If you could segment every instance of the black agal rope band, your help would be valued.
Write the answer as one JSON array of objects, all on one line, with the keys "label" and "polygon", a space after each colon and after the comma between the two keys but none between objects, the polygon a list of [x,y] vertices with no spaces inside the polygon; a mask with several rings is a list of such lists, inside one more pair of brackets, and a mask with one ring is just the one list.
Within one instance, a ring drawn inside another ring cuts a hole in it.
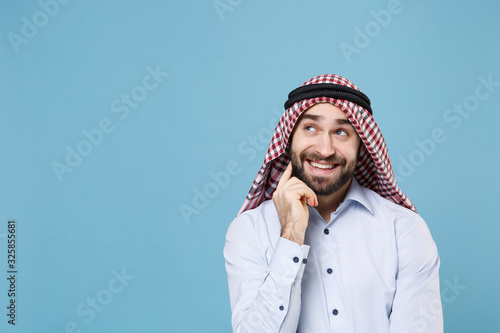
[{"label": "black agal rope band", "polygon": [[366,109],[371,115],[372,113],[371,105],[369,98],[361,92],[355,89],[342,85],[327,83],[321,83],[319,84],[315,84],[305,85],[295,89],[289,93],[287,101],[284,106],[287,109],[297,102],[302,100],[315,98],[318,97],[329,97],[337,99],[341,99],[350,101]]}]

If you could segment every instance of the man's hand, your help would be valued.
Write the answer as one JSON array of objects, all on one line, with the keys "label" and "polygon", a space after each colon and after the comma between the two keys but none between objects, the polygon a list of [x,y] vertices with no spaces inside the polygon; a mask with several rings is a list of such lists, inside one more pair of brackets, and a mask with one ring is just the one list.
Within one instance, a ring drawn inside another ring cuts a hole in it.
[{"label": "man's hand", "polygon": [[282,226],[281,237],[302,245],[304,241],[305,231],[308,224],[309,211],[307,205],[314,206],[318,205],[316,194],[302,181],[295,177],[291,177],[292,173],[292,163],[290,162],[280,179],[272,198],[278,212]]}]

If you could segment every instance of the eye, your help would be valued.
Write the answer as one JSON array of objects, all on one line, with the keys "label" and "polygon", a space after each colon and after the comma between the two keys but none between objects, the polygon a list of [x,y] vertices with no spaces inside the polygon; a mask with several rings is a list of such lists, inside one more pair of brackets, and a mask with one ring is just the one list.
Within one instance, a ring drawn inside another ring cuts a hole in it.
[{"label": "eye", "polygon": [[348,135],[347,131],[340,129],[336,131],[335,134],[337,135],[344,136]]},{"label": "eye", "polygon": [[304,129],[309,132],[317,131],[316,130],[316,128],[314,126],[310,125],[306,125],[305,127],[304,125]]}]

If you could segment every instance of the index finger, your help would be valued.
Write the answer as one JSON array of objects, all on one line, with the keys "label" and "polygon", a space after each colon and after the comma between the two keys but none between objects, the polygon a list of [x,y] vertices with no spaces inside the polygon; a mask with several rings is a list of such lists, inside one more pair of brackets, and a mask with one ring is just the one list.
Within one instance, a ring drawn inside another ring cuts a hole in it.
[{"label": "index finger", "polygon": [[290,161],[285,170],[282,174],[277,186],[277,189],[285,183],[291,178],[292,172],[292,164]]}]

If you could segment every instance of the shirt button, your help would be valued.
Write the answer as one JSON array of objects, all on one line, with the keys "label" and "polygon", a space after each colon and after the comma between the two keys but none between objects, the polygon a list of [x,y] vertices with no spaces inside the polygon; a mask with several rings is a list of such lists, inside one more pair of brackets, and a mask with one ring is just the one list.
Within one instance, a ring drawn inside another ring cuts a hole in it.
[{"label": "shirt button", "polygon": [[307,263],[307,258],[303,258],[303,262],[302,260],[303,264],[305,264]]},{"label": "shirt button", "polygon": [[333,270],[330,268],[328,268],[327,271],[328,274],[332,274]]},{"label": "shirt button", "polygon": [[294,257],[293,260],[296,264],[297,263],[299,262],[299,258],[298,257]]},{"label": "shirt button", "polygon": [[279,310],[282,311],[284,310],[284,306],[282,305],[280,305]]},{"label": "shirt button", "polygon": [[324,234],[328,235],[329,233],[329,229],[324,229]]},{"label": "shirt button", "polygon": [[338,311],[339,310],[335,309],[332,311],[333,315],[336,315],[334,316],[338,315]]}]

